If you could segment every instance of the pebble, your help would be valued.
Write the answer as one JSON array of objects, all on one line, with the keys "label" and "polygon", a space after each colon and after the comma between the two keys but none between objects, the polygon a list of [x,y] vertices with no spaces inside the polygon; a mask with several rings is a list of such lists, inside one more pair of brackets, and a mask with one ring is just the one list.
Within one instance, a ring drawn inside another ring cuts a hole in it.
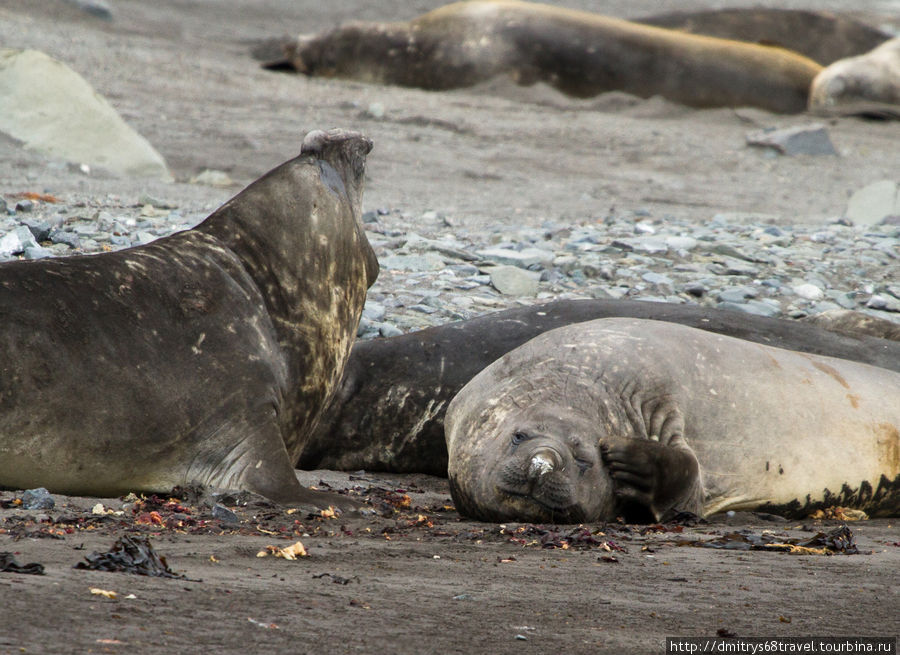
[{"label": "pebble", "polygon": [[780,129],[768,129],[748,134],[746,140],[749,145],[771,148],[778,153],[789,156],[804,155],[838,155],[831,141],[827,130],[823,124],[815,123],[816,124],[803,125]]},{"label": "pebble", "polygon": [[501,294],[516,296],[536,296],[539,285],[538,277],[515,266],[493,266],[489,272],[491,283]]},{"label": "pebble", "polygon": [[41,487],[24,491],[21,498],[22,504],[22,508],[28,510],[53,509],[55,505],[55,501],[53,497],[46,488]]}]

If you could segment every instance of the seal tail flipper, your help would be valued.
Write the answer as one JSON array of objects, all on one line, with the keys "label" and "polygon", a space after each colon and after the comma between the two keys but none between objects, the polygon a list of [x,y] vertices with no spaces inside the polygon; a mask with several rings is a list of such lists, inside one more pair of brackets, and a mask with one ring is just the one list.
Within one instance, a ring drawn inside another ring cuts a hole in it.
[{"label": "seal tail flipper", "polygon": [[296,39],[287,35],[283,36],[264,40],[255,44],[251,50],[251,56],[260,62],[261,67],[268,70],[283,71],[297,71],[292,59],[292,53]]}]

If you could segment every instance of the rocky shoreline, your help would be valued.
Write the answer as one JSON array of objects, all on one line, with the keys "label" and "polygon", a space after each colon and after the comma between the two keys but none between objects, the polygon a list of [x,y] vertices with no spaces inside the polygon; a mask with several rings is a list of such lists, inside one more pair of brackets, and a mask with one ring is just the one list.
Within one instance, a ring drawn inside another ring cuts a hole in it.
[{"label": "rocky shoreline", "polygon": [[[454,217],[434,210],[420,215],[396,209],[376,209],[364,212],[366,232],[380,260],[381,272],[369,295],[359,330],[359,337],[391,336],[511,307],[556,299],[607,298],[698,304],[772,317],[799,318],[833,309],[854,309],[900,323],[900,218],[889,216],[872,225],[856,224],[843,216],[823,225],[775,225],[772,216],[720,212],[707,221],[655,215],[648,210],[613,212],[573,224],[550,220],[538,227],[518,228],[502,225],[486,229],[461,228]],[[57,198],[51,194],[9,194],[0,200],[0,259],[26,259],[105,252],[138,245],[196,225],[206,213],[143,194],[128,204],[113,196]]]}]

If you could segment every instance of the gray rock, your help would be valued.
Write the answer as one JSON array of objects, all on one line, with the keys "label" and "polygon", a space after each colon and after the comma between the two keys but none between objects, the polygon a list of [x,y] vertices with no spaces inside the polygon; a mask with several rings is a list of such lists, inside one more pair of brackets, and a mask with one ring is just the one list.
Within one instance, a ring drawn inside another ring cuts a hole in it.
[{"label": "gray rock", "polygon": [[514,266],[525,268],[536,266],[547,267],[552,266],[555,257],[553,252],[537,248],[525,248],[521,250],[514,250],[507,248],[487,248],[489,249],[479,250],[478,254],[486,259],[497,262],[498,264]]},{"label": "gray rock", "polygon": [[44,241],[48,239],[51,228],[50,224],[44,221],[26,218],[21,220],[22,225],[26,226],[32,233],[36,241]]},{"label": "gray rock", "polygon": [[900,214],[900,190],[897,183],[892,180],[882,180],[870,184],[857,191],[850,197],[846,211],[845,216],[855,224],[866,225],[875,225],[888,216]]},{"label": "gray rock", "polygon": [[379,322],[383,320],[386,312],[386,309],[384,305],[367,299],[362,314],[363,317],[371,321]]},{"label": "gray rock", "polygon": [[669,248],[665,239],[654,236],[640,237],[616,239],[612,241],[611,246],[622,250],[649,253],[654,254],[666,253]]},{"label": "gray rock", "polygon": [[781,313],[779,309],[768,303],[754,300],[749,301],[741,304],[728,302],[722,302],[717,305],[717,308],[743,312],[756,315],[771,317],[777,316]]},{"label": "gray rock", "polygon": [[690,251],[697,247],[698,243],[697,239],[690,236],[669,236],[665,238],[665,243],[669,249],[680,251]]},{"label": "gray rock", "polygon": [[150,243],[155,240],[157,236],[147,231],[143,230],[136,233],[133,242],[136,245],[144,245]]},{"label": "gray rock", "polygon": [[20,212],[24,213],[31,212],[34,208],[34,202],[29,199],[24,199],[16,202],[15,208],[16,212]]},{"label": "gray rock", "polygon": [[212,509],[212,514],[213,518],[218,519],[226,523],[241,523],[240,518],[233,511],[218,503],[215,503]]},{"label": "gray rock", "polygon": [[768,129],[751,133],[746,136],[747,143],[752,146],[773,148],[778,153],[790,156],[801,155],[838,155],[823,124],[817,123],[781,129]]},{"label": "gray rock", "polygon": [[199,174],[190,179],[190,184],[202,185],[223,188],[233,186],[235,183],[226,172],[219,170],[206,169]]},{"label": "gray rock", "polygon": [[28,227],[24,226],[18,226],[13,230],[0,238],[0,256],[7,257],[20,254],[24,252],[26,248],[33,247],[38,245]]},{"label": "gray rock", "polygon": [[399,336],[403,334],[401,330],[394,325],[389,323],[384,323],[379,327],[379,332],[382,337],[390,337]]},{"label": "gray rock", "polygon": [[433,253],[427,253],[423,255],[390,255],[378,258],[381,268],[415,272],[419,272],[440,270],[444,268],[444,261],[440,256]]},{"label": "gray rock", "polygon": [[744,261],[729,257],[723,257],[719,262],[708,265],[709,270],[718,275],[737,275],[753,277],[758,277],[759,272],[759,268],[751,265]]},{"label": "gray rock", "polygon": [[743,303],[750,299],[758,296],[758,290],[752,287],[743,286],[739,287],[734,287],[723,290],[717,294],[717,299],[722,302],[729,303]]},{"label": "gray rock", "polygon": [[24,143],[25,147],[52,158],[104,168],[117,174],[156,178],[167,181],[174,180],[162,157],[147,141],[127,125],[107,101],[92,89],[82,77],[63,63],[35,50],[0,49],[0,130]]},{"label": "gray rock", "polygon": [[54,228],[49,232],[48,239],[55,244],[63,244],[68,246],[71,248],[77,248],[81,247],[81,243],[79,237],[73,232],[62,230],[58,228]]},{"label": "gray rock", "polygon": [[539,276],[533,273],[514,266],[494,266],[489,272],[492,285],[501,293],[505,295],[524,296],[533,296],[537,294],[539,284],[538,280]]},{"label": "gray rock", "polygon": [[108,21],[112,21],[113,17],[111,8],[105,0],[68,0],[66,1],[83,11],[93,16]]},{"label": "gray rock", "polygon": [[38,245],[26,247],[24,250],[24,255],[26,259],[33,260],[46,258],[54,256],[52,251],[51,251]]},{"label": "gray rock", "polygon": [[793,292],[802,298],[812,301],[818,301],[825,297],[823,289],[813,284],[805,283],[793,287]]},{"label": "gray rock", "polygon": [[643,280],[649,283],[656,285],[673,285],[672,279],[665,275],[653,272],[648,272],[641,276]]},{"label": "gray rock", "polygon": [[21,497],[22,504],[22,508],[28,510],[47,510],[55,508],[55,501],[53,497],[46,488],[40,487],[24,491]]},{"label": "gray rock", "polygon": [[900,312],[900,300],[885,295],[877,294],[872,296],[866,304],[867,308],[894,312]]}]

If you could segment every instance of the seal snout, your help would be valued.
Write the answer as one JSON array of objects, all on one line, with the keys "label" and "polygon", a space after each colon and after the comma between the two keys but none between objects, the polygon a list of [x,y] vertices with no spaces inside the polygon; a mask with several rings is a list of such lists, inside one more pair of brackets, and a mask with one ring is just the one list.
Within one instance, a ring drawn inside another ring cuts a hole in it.
[{"label": "seal snout", "polygon": [[548,447],[544,447],[537,450],[532,454],[529,462],[527,475],[532,482],[540,479],[544,476],[561,468],[561,463],[559,454],[553,449]]}]

